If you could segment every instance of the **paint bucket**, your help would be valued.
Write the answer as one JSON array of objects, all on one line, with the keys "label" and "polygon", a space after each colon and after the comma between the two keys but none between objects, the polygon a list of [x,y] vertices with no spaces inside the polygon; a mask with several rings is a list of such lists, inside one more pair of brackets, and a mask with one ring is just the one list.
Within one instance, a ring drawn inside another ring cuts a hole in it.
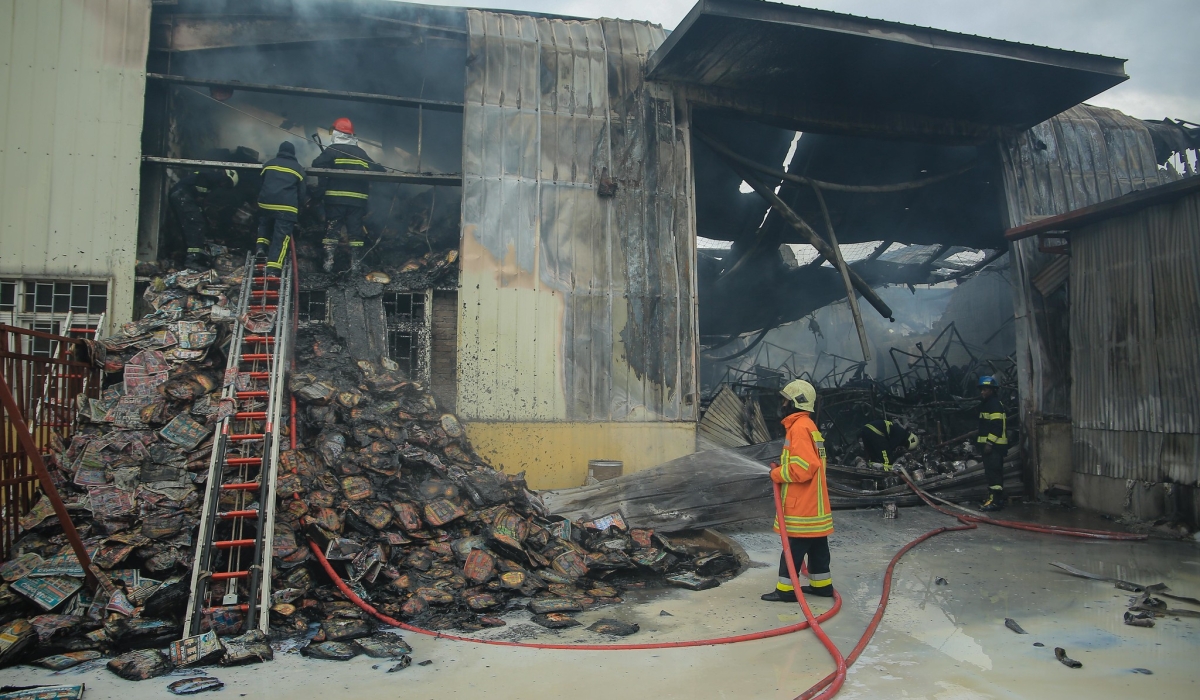
[{"label": "paint bucket", "polygon": [[593,479],[598,482],[607,480],[621,476],[623,471],[623,462],[614,460],[589,460],[588,465],[588,476],[589,482]]}]

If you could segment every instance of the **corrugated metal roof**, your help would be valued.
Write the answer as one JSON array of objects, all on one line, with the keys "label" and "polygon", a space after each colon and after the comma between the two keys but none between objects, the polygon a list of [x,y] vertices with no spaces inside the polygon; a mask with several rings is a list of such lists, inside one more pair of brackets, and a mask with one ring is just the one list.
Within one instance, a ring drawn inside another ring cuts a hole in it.
[{"label": "corrugated metal roof", "polygon": [[150,0],[43,0],[5,4],[0,29],[0,144],[0,274],[61,279],[82,278],[111,281],[109,314],[112,321],[126,321],[132,313],[145,67],[149,32]]},{"label": "corrugated metal roof", "polygon": [[1121,59],[1064,51],[903,24],[755,0],[700,0],[651,59],[649,78],[725,89],[789,95],[799,102],[829,105],[847,112],[869,110],[884,114],[958,121],[995,127],[1028,128],[1127,79]]},{"label": "corrugated metal roof", "polygon": [[[694,223],[691,218],[687,129],[668,89],[643,82],[645,58],[664,38],[662,27],[638,22],[602,20],[580,22],[533,18],[473,10],[468,13],[469,49],[464,117],[462,285],[460,296],[460,348],[459,409],[467,418],[490,420],[693,420],[695,415]],[[597,186],[608,176],[618,185],[615,197],[600,197]]]}]

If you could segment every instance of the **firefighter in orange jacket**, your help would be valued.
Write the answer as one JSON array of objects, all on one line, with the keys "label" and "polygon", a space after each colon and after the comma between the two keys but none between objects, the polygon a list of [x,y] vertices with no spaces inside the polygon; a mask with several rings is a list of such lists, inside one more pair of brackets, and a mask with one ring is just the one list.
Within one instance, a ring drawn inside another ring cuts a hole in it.
[{"label": "firefighter in orange jacket", "polygon": [[[783,423],[786,435],[779,464],[773,465],[770,475],[773,482],[780,484],[784,524],[793,561],[798,570],[807,556],[809,585],[801,586],[805,595],[833,597],[828,536],[834,532],[825,471],[826,463],[824,440],[810,414],[815,410],[816,390],[808,381],[795,380],[783,388]],[[796,595],[790,578],[785,556],[781,554],[776,590],[761,596],[763,601],[796,603]],[[775,532],[780,532],[780,523],[777,516],[774,526]]]}]

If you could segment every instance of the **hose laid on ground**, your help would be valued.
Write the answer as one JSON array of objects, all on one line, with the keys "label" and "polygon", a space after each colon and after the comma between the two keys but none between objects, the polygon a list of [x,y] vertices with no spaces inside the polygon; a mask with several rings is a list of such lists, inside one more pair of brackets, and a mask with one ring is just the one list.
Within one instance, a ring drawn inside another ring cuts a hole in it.
[{"label": "hose laid on ground", "polygon": [[[407,631],[444,639],[500,646],[546,649],[607,651],[665,649],[728,644],[786,635],[812,626],[837,664],[837,669],[797,697],[796,700],[809,700],[818,696],[825,698],[833,697],[844,682],[846,671],[858,658],[869,643],[884,615],[890,595],[895,566],[906,553],[919,544],[941,533],[976,529],[979,522],[1005,527],[1052,534],[1114,540],[1145,540],[1147,536],[1131,534],[1035,525],[953,513],[938,506],[900,470],[911,489],[935,510],[960,520],[961,525],[935,528],[904,545],[891,559],[884,573],[881,595],[877,608],[861,638],[849,655],[843,657],[818,625],[836,615],[843,603],[839,593],[834,593],[834,604],[829,611],[813,617],[805,601],[801,603],[806,619],[796,624],[760,632],[711,639],[639,644],[547,644],[501,641],[458,636],[412,626],[381,613],[354,593],[336,572],[315,542],[309,541],[310,550],[337,588],[355,605],[385,624]],[[798,601],[804,601],[785,535],[781,534],[785,557]],[[782,517],[778,485],[774,485],[777,513]]]},{"label": "hose laid on ground", "polygon": [[[786,635],[809,627],[808,620],[775,629],[740,635],[690,641],[634,644],[550,644],[514,642],[458,636],[412,626],[381,613],[354,593],[335,571],[316,543],[309,540],[310,549],[319,563],[343,595],[361,609],[385,624],[411,632],[443,639],[501,646],[564,650],[602,650],[606,651],[629,650],[641,650],[690,647],[729,644]],[[834,604],[831,609],[815,618],[818,622],[823,622],[834,616],[841,609],[841,596],[835,595]]]},{"label": "hose laid on ground", "polygon": [[[1125,541],[1136,541],[1148,539],[1143,535],[1047,525],[1038,525],[990,518],[985,516],[955,513],[938,506],[927,493],[913,482],[905,469],[901,466],[898,470],[912,491],[934,510],[959,520],[962,525],[936,528],[922,535],[903,546],[892,558],[885,571],[879,604],[860,640],[846,658],[846,666],[852,666],[869,643],[882,619],[890,594],[895,566],[906,553],[920,543],[941,533],[977,529],[977,523],[984,523],[1001,527],[1042,533],[1086,538]],[[794,700],[810,700],[823,690],[836,682],[839,687],[842,681],[836,672],[827,676],[799,696]],[[821,697],[832,697],[826,694]]]},{"label": "hose laid on ground", "polygon": [[839,691],[845,680],[848,666],[847,661],[832,641],[822,629],[818,621],[813,615],[808,605],[800,584],[788,539],[784,512],[782,506],[779,484],[772,481],[774,502],[784,558],[796,598],[810,627],[833,659],[836,669],[820,696],[822,698],[832,698]]}]

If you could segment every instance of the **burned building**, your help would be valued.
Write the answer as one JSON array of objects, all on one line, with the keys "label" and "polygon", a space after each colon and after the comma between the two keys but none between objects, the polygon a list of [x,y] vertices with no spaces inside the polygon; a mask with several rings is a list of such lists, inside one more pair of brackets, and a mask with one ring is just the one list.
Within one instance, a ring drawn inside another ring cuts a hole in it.
[{"label": "burned building", "polygon": [[[245,247],[252,231],[258,167],[287,139],[307,165],[325,144],[316,135],[339,116],[353,119],[362,147],[387,170],[371,174],[368,270],[383,273],[384,291],[370,299],[336,297],[313,255],[318,229],[301,221],[298,245],[302,320],[372,328],[374,346],[468,421],[472,442],[484,457],[542,488],[580,484],[589,458],[615,459],[632,472],[693,451],[700,406],[699,373],[705,357],[841,299],[864,302],[861,314],[892,315],[871,288],[885,284],[921,284],[973,273],[1009,250],[1002,232],[1013,225],[1177,177],[1160,167],[1149,125],[1117,113],[1079,103],[1126,79],[1122,60],[748,0],[702,0],[671,34],[646,22],[418,5],[388,1],[110,2],[101,12],[67,0],[19,8],[11,39],[35,59],[5,86],[7,101],[31,104],[25,124],[7,124],[4,146],[6,178],[3,246],[21,253],[0,263],[0,309],[21,324],[60,322],[73,310],[109,327],[134,317],[134,267],[179,253],[178,228],[165,203],[170,184],[191,168],[230,167],[243,177],[209,213],[226,246]],[[1027,311],[1018,291],[1017,332],[1026,435],[1059,398],[1036,324],[1044,311]],[[799,243],[823,251],[816,264],[789,265],[779,250]],[[879,242],[879,251],[843,266],[838,244]],[[897,262],[883,255],[892,243],[930,246],[924,257]],[[1036,275],[1035,254],[1017,244],[1012,264],[1020,280]],[[976,265],[944,267],[946,258],[966,248],[988,251]],[[731,243],[726,254],[697,253],[697,237]],[[56,155],[30,171],[33,151]]]}]

